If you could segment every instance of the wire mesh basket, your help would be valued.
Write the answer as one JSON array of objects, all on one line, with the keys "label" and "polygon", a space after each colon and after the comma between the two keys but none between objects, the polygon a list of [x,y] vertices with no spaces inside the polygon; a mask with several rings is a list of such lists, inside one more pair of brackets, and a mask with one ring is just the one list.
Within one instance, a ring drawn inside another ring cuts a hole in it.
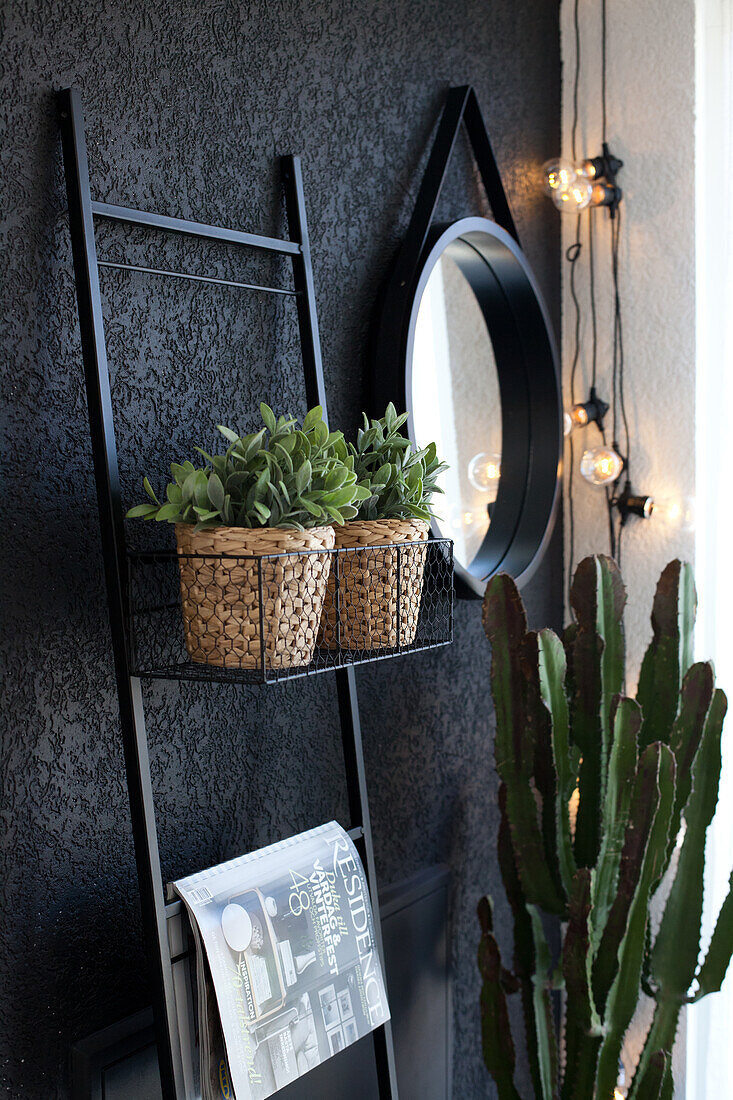
[{"label": "wire mesh basket", "polygon": [[139,552],[128,554],[129,640],[133,673],[139,677],[196,680],[275,681],[447,644],[453,640],[453,568],[451,540],[437,539],[384,546],[314,550],[256,556],[173,552]]}]

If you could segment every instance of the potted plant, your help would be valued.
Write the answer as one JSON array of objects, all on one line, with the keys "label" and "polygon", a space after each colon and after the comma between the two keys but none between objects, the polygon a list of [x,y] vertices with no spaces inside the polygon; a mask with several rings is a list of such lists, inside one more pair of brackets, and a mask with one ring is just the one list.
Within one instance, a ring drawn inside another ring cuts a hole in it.
[{"label": "potted plant", "polygon": [[312,660],[330,568],[334,537],[333,522],[341,524],[357,516],[356,502],[366,498],[367,491],[358,486],[353,462],[340,432],[329,432],[318,406],[308,412],[301,427],[289,416],[276,417],[266,404],[259,406],[264,427],[244,437],[224,426],[218,428],[229,444],[225,454],[211,455],[195,447],[204,460],[202,468],[189,462],[171,464],[173,480],[166,488],[166,502],[161,504],[146,477],[143,482],[150,501],[130,509],[127,516],[174,523],[179,560],[185,643],[192,661],[229,668],[261,668],[263,655],[267,668],[278,669],[307,665]]},{"label": "potted plant", "polygon": [[[505,995],[521,992],[533,1091],[536,1098],[576,1097],[613,1100],[624,1039],[644,990],[655,1002],[654,1015],[627,1094],[630,1100],[664,1100],[673,1096],[672,1052],[682,1006],[720,989],[733,951],[733,880],[703,960],[699,960],[706,832],[715,812],[721,768],[721,734],[727,703],[709,662],[691,662],[696,601],[691,567],[673,560],[662,573],[652,607],[653,636],[642,665],[636,699],[626,697],[623,621],[626,594],[617,565],[607,557],[592,557],[579,564],[570,593],[574,619],[561,640],[551,631],[529,632],[521,600],[512,578],[499,574],[488,583],[484,603],[484,625],[492,647],[491,680],[496,712],[496,764],[500,777],[499,863],[514,922],[514,972],[504,968],[494,934],[490,899],[479,903],[482,1037],[484,1060],[496,1083],[500,1100],[518,1100],[514,1079],[515,1054]],[[562,925],[562,950],[555,966],[545,934],[548,918]],[[551,991],[564,989],[562,1041],[556,1030]],[[662,914],[652,925],[650,905]]]},{"label": "potted plant", "polygon": [[[336,528],[336,548],[356,551],[339,557],[329,579],[321,632],[321,643],[330,648],[368,650],[413,643],[416,633],[421,599],[426,547],[417,545],[428,539],[432,494],[441,492],[436,479],[447,466],[438,460],[435,443],[415,452],[401,430],[408,414],[397,415],[394,405],[390,402],[383,418],[369,421],[364,413],[364,427],[358,431],[356,445],[348,443],[347,450],[360,486],[367,492],[358,504],[358,516]],[[338,617],[336,593],[336,568],[338,572]]]}]

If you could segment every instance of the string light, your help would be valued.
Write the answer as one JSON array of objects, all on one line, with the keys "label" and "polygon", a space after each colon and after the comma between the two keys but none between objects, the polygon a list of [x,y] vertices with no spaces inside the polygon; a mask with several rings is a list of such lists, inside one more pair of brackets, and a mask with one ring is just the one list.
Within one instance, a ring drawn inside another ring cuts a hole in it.
[{"label": "string light", "polygon": [[623,459],[612,446],[602,445],[584,451],[580,464],[580,473],[592,485],[601,487],[612,484],[620,475],[624,467]]},{"label": "string light", "polygon": [[616,181],[616,176],[623,165],[622,161],[611,153],[604,139],[602,153],[596,157],[584,159],[578,162],[565,159],[557,159],[546,162],[543,167],[545,192],[561,212],[578,213],[592,205],[608,207],[612,218],[622,198],[622,192]]},{"label": "string light", "polygon": [[570,429],[584,427],[593,422],[597,424],[600,430],[603,431],[603,420],[610,406],[596,395],[595,387],[591,387],[589,398],[586,402],[574,404],[568,415],[570,422]]},{"label": "string light", "polygon": [[490,492],[497,489],[501,474],[501,455],[494,453],[482,453],[473,456],[468,465],[468,479],[476,490],[483,492]]},{"label": "string light", "polygon": [[695,526],[695,500],[690,497],[661,497],[634,493],[628,478],[622,491],[612,502],[621,515],[621,523],[623,527],[631,516],[645,519],[653,519],[670,527],[685,531],[693,531]]}]

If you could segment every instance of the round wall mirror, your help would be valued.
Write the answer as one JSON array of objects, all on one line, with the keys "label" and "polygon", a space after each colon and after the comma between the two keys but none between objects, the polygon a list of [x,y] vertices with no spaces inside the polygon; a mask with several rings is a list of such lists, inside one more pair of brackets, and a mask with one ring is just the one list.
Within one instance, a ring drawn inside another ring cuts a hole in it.
[{"label": "round wall mirror", "polygon": [[[482,596],[489,577],[500,570],[511,573],[521,585],[531,576],[549,539],[557,503],[562,440],[562,412],[557,356],[548,316],[533,274],[515,239],[495,223],[483,218],[468,218],[431,229],[416,275],[415,287],[399,317],[387,317],[386,333],[401,327],[404,391],[410,437],[418,448],[433,440],[450,468],[442,477],[443,496],[434,498],[434,535],[453,539],[457,588],[463,596]],[[382,366],[382,393],[400,402],[401,391],[383,377],[390,358],[383,341],[377,357]],[[384,311],[397,310],[387,294]]]}]

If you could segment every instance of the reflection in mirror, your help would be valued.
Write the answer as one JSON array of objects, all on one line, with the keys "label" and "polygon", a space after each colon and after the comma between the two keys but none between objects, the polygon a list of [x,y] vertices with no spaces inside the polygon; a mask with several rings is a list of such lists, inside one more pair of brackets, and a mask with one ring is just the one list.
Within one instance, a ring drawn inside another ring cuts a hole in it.
[{"label": "reflection in mirror", "polygon": [[442,255],[428,278],[418,309],[413,352],[411,394],[415,440],[420,447],[434,439],[439,455],[450,465],[439,481],[446,495],[433,501],[441,534],[454,540],[455,559],[467,568],[476,555],[489,529],[491,507],[497,496],[501,465],[502,433],[499,385],[493,348],[482,312],[467,279],[447,252]]}]

